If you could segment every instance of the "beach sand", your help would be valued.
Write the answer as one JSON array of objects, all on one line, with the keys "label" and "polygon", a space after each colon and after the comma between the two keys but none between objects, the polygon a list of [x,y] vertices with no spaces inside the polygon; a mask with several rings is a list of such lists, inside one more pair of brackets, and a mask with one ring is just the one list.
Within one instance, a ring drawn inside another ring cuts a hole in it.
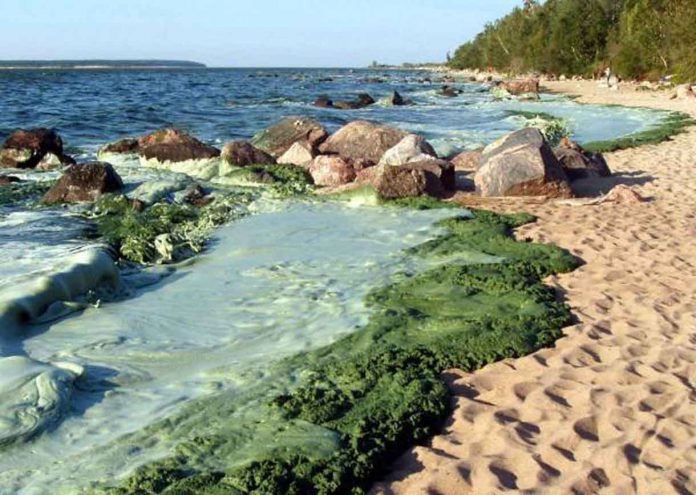
[{"label": "beach sand", "polygon": [[[538,222],[518,230],[517,237],[561,245],[586,262],[579,270],[547,280],[567,300],[578,320],[555,346],[524,358],[497,363],[472,374],[451,370],[444,374],[454,394],[453,413],[441,434],[424,446],[411,449],[396,462],[388,479],[374,486],[373,494],[451,494],[538,493],[683,494],[696,493],[696,127],[664,143],[606,154],[614,176],[589,185],[598,192],[606,192],[615,184],[627,184],[650,200],[646,203],[573,206],[537,201],[507,201],[486,206],[494,210],[526,210],[540,217]],[[669,93],[641,92],[629,86],[617,91],[600,88],[593,82],[544,83],[550,90],[580,95],[580,102],[640,106],[683,111],[696,116],[696,102],[669,100]]]}]

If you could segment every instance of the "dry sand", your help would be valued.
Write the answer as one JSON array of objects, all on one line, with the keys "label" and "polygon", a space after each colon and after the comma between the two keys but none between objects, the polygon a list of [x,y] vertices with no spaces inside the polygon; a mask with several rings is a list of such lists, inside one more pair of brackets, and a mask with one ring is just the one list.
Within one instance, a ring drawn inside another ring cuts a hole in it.
[{"label": "dry sand", "polygon": [[[455,396],[453,413],[442,433],[425,446],[413,448],[396,463],[389,478],[374,487],[374,494],[464,494],[527,493],[696,494],[696,128],[667,142],[606,155],[615,177],[593,184],[597,191],[605,192],[614,184],[628,184],[650,199],[648,203],[571,206],[530,201],[501,203],[497,209],[530,211],[539,217],[539,222],[519,230],[518,237],[562,245],[587,263],[571,274],[553,277],[548,281],[567,300],[578,320],[554,347],[524,358],[497,363],[472,374],[454,370],[445,374]],[[627,87],[618,92],[599,88],[592,82],[546,83],[552,90],[581,95],[581,101],[652,107],[696,113],[696,102],[670,101],[666,93],[639,92]]]}]

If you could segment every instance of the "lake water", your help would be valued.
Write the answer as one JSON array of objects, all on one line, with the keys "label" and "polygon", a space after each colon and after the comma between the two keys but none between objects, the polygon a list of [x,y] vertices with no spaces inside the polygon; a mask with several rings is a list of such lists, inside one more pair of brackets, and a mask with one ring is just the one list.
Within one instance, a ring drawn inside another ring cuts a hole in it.
[{"label": "lake water", "polygon": [[[445,98],[436,94],[440,87],[437,74],[409,71],[381,71],[334,69],[218,69],[207,70],[101,71],[0,71],[0,139],[4,138],[17,127],[55,127],[75,154],[92,155],[100,145],[121,137],[140,135],[165,126],[175,126],[189,131],[206,142],[220,146],[227,140],[248,138],[282,117],[290,115],[302,115],[316,118],[332,131],[352,120],[365,119],[380,121],[426,135],[441,153],[448,153],[456,149],[479,147],[521,126],[523,120],[510,114],[517,110],[546,113],[567,119],[578,140],[584,142],[617,137],[645,129],[659,120],[661,113],[650,110],[579,105],[562,96],[545,95],[540,102],[527,103],[494,101],[483,85],[466,83],[454,84],[464,91],[458,98]],[[395,90],[414,102],[413,106],[389,107],[379,104],[364,109],[349,111],[314,108],[311,103],[320,95],[327,95],[335,100],[352,99],[360,92],[370,93],[376,100],[386,99]],[[428,77],[435,82],[423,82]]]},{"label": "lake water", "polygon": [[[224,390],[232,393],[260,379],[270,367],[284,357],[333,342],[364,324],[370,314],[362,299],[370,289],[386,284],[394,273],[416,263],[402,251],[435,236],[434,221],[452,212],[399,211],[371,206],[351,207],[341,203],[289,201],[258,204],[251,215],[217,232],[208,252],[155,285],[135,291],[133,298],[87,310],[55,322],[27,326],[19,336],[7,337],[0,332],[0,397],[0,494],[71,493],[98,480],[112,481],[142,463],[167,453],[176,437],[133,448],[120,439],[170,415],[192,401]],[[265,70],[85,71],[0,71],[0,140],[17,128],[56,127],[70,152],[83,160],[94,157],[99,146],[121,137],[140,135],[165,126],[184,128],[208,143],[220,146],[229,139],[247,138],[288,114],[314,117],[332,131],[354,119],[371,119],[427,135],[440,153],[479,147],[525,124],[518,111],[546,113],[566,119],[579,142],[612,138],[647,129],[665,115],[650,110],[580,105],[563,96],[543,95],[541,102],[494,101],[482,85],[458,83],[464,94],[451,99],[438,96],[437,74],[404,71],[329,70]],[[35,210],[10,205],[0,207],[0,310],[4,294],[47,273],[90,243],[80,236],[85,224],[63,209]],[[25,406],[43,380],[50,380],[58,417],[30,439],[3,445],[3,430],[34,423],[42,414]],[[390,107],[382,103],[355,112],[315,108],[310,103],[323,93],[337,100],[354,98],[361,91],[383,100],[395,90],[414,102],[412,106]],[[120,167],[129,188],[167,172],[141,171]],[[25,173],[27,179],[52,178],[54,175]],[[85,370],[80,378],[71,373],[76,366]]]}]

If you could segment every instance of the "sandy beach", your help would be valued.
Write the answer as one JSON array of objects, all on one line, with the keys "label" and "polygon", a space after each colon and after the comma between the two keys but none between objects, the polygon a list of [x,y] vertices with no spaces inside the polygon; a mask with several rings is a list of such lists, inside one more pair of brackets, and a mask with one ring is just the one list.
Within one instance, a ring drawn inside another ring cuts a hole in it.
[{"label": "sandy beach", "polygon": [[[616,183],[630,186],[650,201],[638,204],[564,205],[552,202],[540,203],[507,201],[485,207],[509,211],[524,210],[539,216],[539,221],[520,230],[517,237],[558,244],[583,260],[585,264],[574,272],[547,280],[572,307],[577,320],[555,347],[523,358],[497,363],[470,375],[453,369],[445,374],[454,396],[454,411],[441,433],[426,446],[414,448],[397,462],[389,479],[373,487],[374,494],[448,494],[541,493],[682,494],[696,493],[696,202],[696,127],[668,142],[606,154],[614,176],[589,185],[597,192],[606,192]],[[627,85],[617,92],[598,87],[595,82],[565,82],[543,83],[549,90],[578,95],[581,102],[659,108],[696,114],[696,101],[669,100],[669,92],[644,92]]]}]

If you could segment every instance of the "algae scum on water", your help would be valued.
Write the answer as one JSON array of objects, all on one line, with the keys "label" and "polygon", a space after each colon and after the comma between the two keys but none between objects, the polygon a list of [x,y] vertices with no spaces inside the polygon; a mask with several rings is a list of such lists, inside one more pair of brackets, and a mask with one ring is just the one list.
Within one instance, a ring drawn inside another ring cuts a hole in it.
[{"label": "algae scum on water", "polygon": [[548,275],[575,269],[577,260],[557,247],[514,241],[510,230],[534,219],[526,215],[501,215],[480,211],[439,221],[440,235],[406,251],[408,256],[421,260],[424,270],[396,275],[392,283],[373,290],[364,298],[370,310],[369,321],[351,334],[331,344],[286,358],[272,369],[273,384],[246,396],[244,402],[226,393],[201,399],[150,431],[162,429],[185,434],[166,458],[143,466],[117,487],[104,491],[114,494],[136,493],[197,494],[291,493],[296,494],[361,493],[401,451],[435,433],[449,409],[449,394],[439,374],[450,367],[472,370],[497,360],[524,355],[554,342],[571,316],[568,309],[542,281]]},{"label": "algae scum on water", "polygon": [[[547,275],[574,269],[576,260],[559,248],[513,240],[511,230],[534,219],[526,215],[505,216],[481,211],[471,212],[427,197],[356,207],[372,203],[369,190],[362,193],[366,198],[319,199],[310,197],[241,202],[253,211],[212,236],[212,248],[156,286],[139,291],[135,297],[35,328],[23,342],[22,350],[40,362],[81,365],[68,416],[29,442],[6,445],[0,460],[0,485],[18,493],[106,493],[111,494],[362,493],[402,451],[436,433],[449,409],[450,396],[439,374],[450,367],[472,370],[499,359],[527,354],[554,343],[571,314],[542,281]],[[100,230],[111,233],[144,219],[129,211],[110,217],[122,205],[108,201],[101,205]]]}]

